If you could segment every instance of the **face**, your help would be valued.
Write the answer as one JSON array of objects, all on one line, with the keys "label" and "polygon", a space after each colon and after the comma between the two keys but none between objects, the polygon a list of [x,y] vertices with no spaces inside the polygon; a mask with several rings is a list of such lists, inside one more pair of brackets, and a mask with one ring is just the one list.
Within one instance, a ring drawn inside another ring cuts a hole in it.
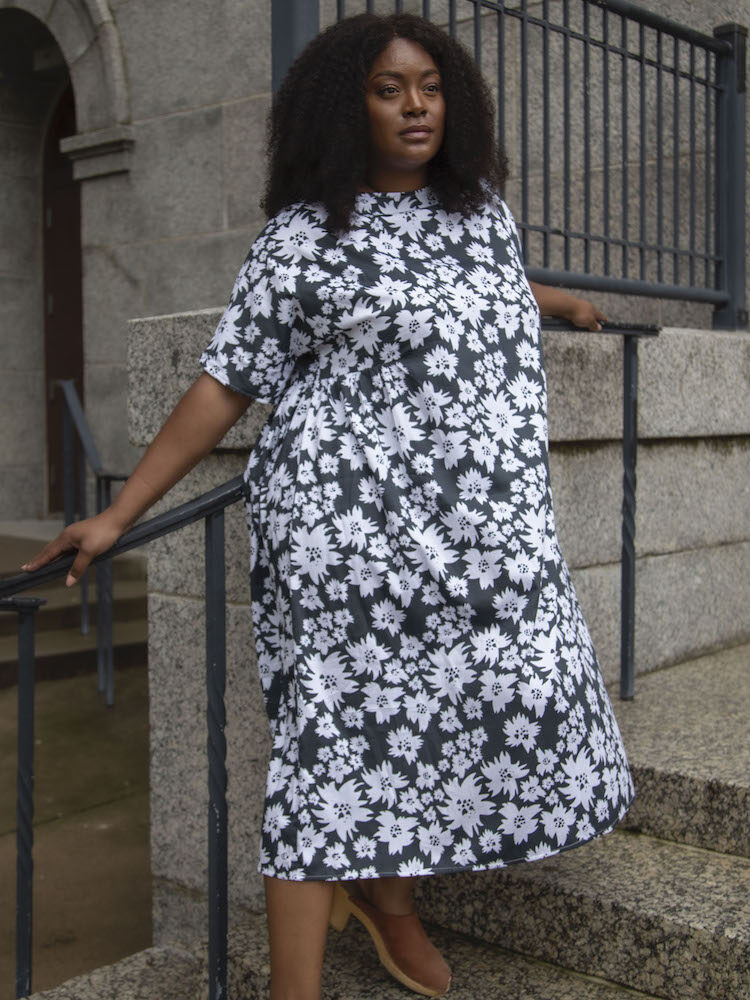
[{"label": "face", "polygon": [[444,133],[445,103],[439,71],[431,56],[418,44],[408,39],[398,38],[392,41],[374,61],[367,79],[366,106],[370,127],[370,144],[368,170],[368,182],[373,189],[386,191],[413,190],[426,184],[427,165],[440,148]]}]

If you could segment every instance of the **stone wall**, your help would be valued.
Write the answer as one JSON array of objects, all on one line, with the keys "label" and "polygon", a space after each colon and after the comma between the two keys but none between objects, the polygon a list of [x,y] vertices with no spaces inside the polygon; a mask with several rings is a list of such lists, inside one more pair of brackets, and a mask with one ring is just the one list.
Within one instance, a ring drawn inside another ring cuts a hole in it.
[{"label": "stone wall", "polygon": [[[636,667],[639,674],[699,653],[745,640],[750,636],[750,482],[746,473],[750,456],[750,338],[743,334],[667,329],[656,340],[641,341],[636,549],[637,553]],[[153,545],[149,554],[152,769],[152,861],[155,880],[155,939],[159,944],[203,934],[206,875],[206,787],[202,528],[196,526]],[[547,332],[544,341],[548,375],[552,481],[560,539],[613,696],[618,697],[619,651],[622,357],[621,338],[603,334]],[[235,905],[259,909],[263,904],[261,881],[255,870],[269,735],[256,670],[250,622],[247,536],[240,505],[228,513],[228,714],[231,894]],[[146,445],[198,370],[197,359],[220,317],[220,309],[133,321],[129,333],[130,429],[135,444]],[[269,408],[254,403],[217,450],[160,503],[165,509],[211,488],[240,472]]]}]

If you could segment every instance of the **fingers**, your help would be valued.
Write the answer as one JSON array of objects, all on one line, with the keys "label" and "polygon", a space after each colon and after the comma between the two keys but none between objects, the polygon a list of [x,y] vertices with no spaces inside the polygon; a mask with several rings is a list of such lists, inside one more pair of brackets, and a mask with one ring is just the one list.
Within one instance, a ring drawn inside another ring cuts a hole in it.
[{"label": "fingers", "polygon": [[70,587],[77,582],[86,570],[91,562],[92,558],[91,554],[87,553],[80,549],[66,578],[66,586]]},{"label": "fingers", "polygon": [[50,562],[64,553],[72,550],[74,546],[69,539],[65,530],[59,536],[49,543],[29,561],[21,566],[21,569],[28,572],[32,572]]}]

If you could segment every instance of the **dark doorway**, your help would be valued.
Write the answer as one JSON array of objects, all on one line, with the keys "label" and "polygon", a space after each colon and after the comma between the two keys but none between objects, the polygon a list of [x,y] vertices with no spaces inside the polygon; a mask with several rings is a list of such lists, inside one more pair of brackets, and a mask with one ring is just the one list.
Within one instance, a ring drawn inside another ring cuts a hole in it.
[{"label": "dark doorway", "polygon": [[50,121],[44,147],[43,216],[43,283],[44,295],[47,422],[48,512],[60,512],[63,508],[62,481],[62,404],[60,392],[53,389],[56,379],[74,379],[79,395],[83,401],[82,272],[80,206],[80,188],[73,178],[72,163],[59,149],[60,140],[77,132],[73,88],[69,84],[59,100]]}]

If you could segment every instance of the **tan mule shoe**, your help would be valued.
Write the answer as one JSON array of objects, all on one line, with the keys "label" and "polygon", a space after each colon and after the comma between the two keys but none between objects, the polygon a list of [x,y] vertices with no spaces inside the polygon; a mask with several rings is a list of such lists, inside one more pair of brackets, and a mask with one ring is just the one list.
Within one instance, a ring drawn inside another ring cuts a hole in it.
[{"label": "tan mule shoe", "polygon": [[366,928],[375,944],[380,961],[391,975],[414,992],[426,996],[440,996],[448,990],[452,976],[450,968],[427,936],[415,910],[408,914],[398,915],[387,914],[378,909],[356,892],[350,892],[340,884],[335,884],[329,922],[333,928],[341,932],[346,925],[350,915],[354,915]]}]

